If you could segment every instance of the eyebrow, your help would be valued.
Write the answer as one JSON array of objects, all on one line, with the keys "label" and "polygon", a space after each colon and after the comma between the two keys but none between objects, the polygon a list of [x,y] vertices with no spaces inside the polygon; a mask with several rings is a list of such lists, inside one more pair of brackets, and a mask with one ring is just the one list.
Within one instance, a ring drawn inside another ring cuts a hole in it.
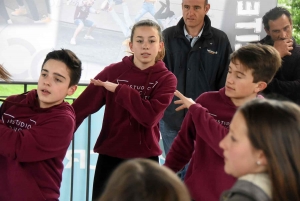
[{"label": "eyebrow", "polygon": [[[139,36],[135,36],[138,38],[143,38],[145,37]],[[150,36],[147,38],[155,38],[155,36]]]},{"label": "eyebrow", "polygon": [[[236,70],[236,74],[237,73],[241,74],[245,76],[245,74],[243,72]],[[229,64],[229,67],[232,71],[232,68]]]},{"label": "eyebrow", "polygon": [[[64,79],[66,79],[64,76],[58,73],[56,73],[54,72],[53,74],[60,77]],[[50,72],[46,69],[42,69],[42,71],[44,71],[48,73]]]}]

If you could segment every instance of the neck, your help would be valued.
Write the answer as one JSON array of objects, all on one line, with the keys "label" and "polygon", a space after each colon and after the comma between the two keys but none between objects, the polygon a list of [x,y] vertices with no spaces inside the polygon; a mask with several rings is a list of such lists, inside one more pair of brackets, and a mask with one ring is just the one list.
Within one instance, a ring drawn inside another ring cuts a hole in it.
[{"label": "neck", "polygon": [[149,63],[144,63],[136,62],[134,58],[133,62],[135,66],[141,70],[144,70],[154,65],[155,63],[156,62],[151,63],[153,62]]},{"label": "neck", "polygon": [[193,37],[199,36],[198,35],[202,29],[204,24],[204,21],[200,26],[194,27],[189,27],[185,26],[188,33],[190,35]]},{"label": "neck", "polygon": [[233,103],[236,107],[240,107],[241,106],[247,102],[256,98],[257,96],[257,94],[253,94],[253,95],[247,97],[241,98],[230,98]]}]

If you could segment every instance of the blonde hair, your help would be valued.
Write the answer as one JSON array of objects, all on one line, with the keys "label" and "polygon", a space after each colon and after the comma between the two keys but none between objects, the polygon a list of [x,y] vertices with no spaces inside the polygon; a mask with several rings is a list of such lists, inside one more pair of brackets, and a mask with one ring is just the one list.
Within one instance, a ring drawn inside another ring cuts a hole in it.
[{"label": "blonde hair", "polygon": [[98,201],[155,201],[190,201],[191,199],[187,189],[183,183],[175,173],[166,167],[162,166],[155,162],[148,159],[133,159],[125,162],[120,165],[112,174],[102,195]]},{"label": "blonde hair", "polygon": [[5,81],[10,81],[11,80],[11,76],[9,72],[0,64],[0,79],[4,80]]}]

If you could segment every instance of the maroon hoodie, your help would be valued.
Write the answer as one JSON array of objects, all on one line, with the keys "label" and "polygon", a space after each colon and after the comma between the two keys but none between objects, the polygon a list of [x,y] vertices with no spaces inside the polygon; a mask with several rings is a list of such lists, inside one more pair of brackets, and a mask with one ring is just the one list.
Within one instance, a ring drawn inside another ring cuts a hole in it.
[{"label": "maroon hoodie", "polygon": [[39,107],[36,89],[25,94],[17,95],[8,97],[1,107],[0,114],[1,118],[0,125],[0,201],[27,201],[58,200],[60,193],[59,191],[62,179],[63,164],[63,160],[73,135],[75,128],[75,114],[73,109],[68,103],[64,102],[58,105],[44,109]]},{"label": "maroon hoodie", "polygon": [[105,110],[102,127],[101,131],[94,148],[95,152],[113,157],[122,158],[149,157],[161,155],[161,150],[158,143],[160,138],[159,127],[159,121],[162,117],[165,110],[172,100],[177,82],[176,77],[167,69],[162,61],[157,61],[154,65],[142,71],[133,64],[133,56],[128,57],[124,57],[121,62],[108,66],[95,77],[95,79],[117,83],[119,84],[114,93],[107,90],[103,87],[97,86],[90,84],[81,95],[77,98],[73,104],[74,109],[76,113],[76,126],[78,127],[87,116],[98,111],[105,104]]},{"label": "maroon hoodie", "polygon": [[232,102],[230,98],[225,95],[225,89],[223,88],[218,91],[203,93],[196,101],[197,104],[194,104],[190,107],[179,132],[173,143],[171,148],[166,158],[165,165],[176,172],[183,168],[189,161],[191,158],[190,164],[185,177],[185,182],[192,196],[193,200],[200,201],[218,201],[220,196],[223,191],[231,188],[236,180],[235,178],[226,174],[224,170],[224,164],[223,151],[219,146],[219,142],[227,135],[230,122],[237,108]]}]

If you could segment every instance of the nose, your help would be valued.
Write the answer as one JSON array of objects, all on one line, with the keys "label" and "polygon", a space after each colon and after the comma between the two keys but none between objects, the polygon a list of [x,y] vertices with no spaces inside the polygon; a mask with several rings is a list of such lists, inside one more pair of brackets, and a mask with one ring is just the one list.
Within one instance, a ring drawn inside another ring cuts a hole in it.
[{"label": "nose", "polygon": [[46,76],[43,81],[44,85],[46,85],[50,86],[51,82],[50,84],[50,80],[49,76]]},{"label": "nose", "polygon": [[225,148],[226,143],[227,142],[225,142],[228,137],[228,133],[220,142],[219,145],[220,149],[221,147],[224,151],[226,147]]},{"label": "nose", "polygon": [[143,49],[149,49],[149,47],[148,42],[144,42],[143,45]]},{"label": "nose", "polygon": [[233,73],[228,73],[227,75],[226,82],[233,84],[231,83],[233,83],[232,74]]},{"label": "nose", "polygon": [[288,35],[286,31],[281,31],[280,34],[280,39],[283,39],[281,40],[288,38]]}]

